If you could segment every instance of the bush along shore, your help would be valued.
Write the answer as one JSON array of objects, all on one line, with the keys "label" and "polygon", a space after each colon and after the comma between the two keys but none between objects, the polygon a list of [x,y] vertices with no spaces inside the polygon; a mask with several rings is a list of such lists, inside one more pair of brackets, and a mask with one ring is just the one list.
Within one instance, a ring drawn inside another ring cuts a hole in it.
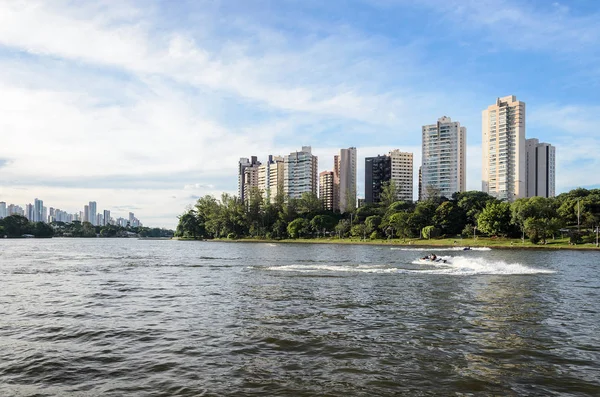
[{"label": "bush along shore", "polygon": [[421,245],[572,248],[597,247],[600,218],[600,189],[576,189],[553,198],[537,197],[518,199],[511,203],[501,201],[483,192],[475,191],[456,193],[450,198],[441,196],[433,189],[428,189],[428,199],[414,203],[396,200],[398,189],[391,183],[384,186],[379,203],[366,205],[344,212],[324,210],[322,202],[313,193],[305,193],[297,200],[280,194],[268,201],[258,189],[251,190],[245,202],[224,192],[219,199],[209,195],[201,197],[193,206],[180,216],[175,236],[184,239],[218,239],[250,241],[279,241],[361,243]]}]

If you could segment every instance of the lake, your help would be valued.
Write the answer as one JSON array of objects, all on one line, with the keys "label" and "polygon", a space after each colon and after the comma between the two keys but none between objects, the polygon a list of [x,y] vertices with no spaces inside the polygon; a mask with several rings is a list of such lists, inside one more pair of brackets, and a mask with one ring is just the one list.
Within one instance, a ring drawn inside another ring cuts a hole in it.
[{"label": "lake", "polygon": [[[467,251],[355,245],[235,243],[121,239],[52,239],[0,240],[0,396],[315,396],[432,395],[575,396],[600,395],[600,253],[575,251],[474,250]],[[448,263],[426,263],[418,259],[433,251]]]}]

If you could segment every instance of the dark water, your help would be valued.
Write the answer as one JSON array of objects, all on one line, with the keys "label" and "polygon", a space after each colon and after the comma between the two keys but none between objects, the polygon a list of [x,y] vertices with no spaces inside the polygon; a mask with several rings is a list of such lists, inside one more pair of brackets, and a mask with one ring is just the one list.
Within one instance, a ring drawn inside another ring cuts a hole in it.
[{"label": "dark water", "polygon": [[56,239],[48,240],[0,240],[0,396],[170,396],[267,395],[312,396],[422,395],[583,396],[600,395],[600,252],[498,251],[435,251],[450,260],[448,264],[429,265],[415,260],[425,252],[368,246],[256,244],[100,239]]}]

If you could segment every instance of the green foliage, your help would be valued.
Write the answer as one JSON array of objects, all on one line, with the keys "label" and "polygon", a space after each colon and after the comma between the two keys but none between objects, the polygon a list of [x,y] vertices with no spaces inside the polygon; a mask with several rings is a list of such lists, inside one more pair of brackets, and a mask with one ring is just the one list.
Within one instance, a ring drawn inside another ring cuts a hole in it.
[{"label": "green foliage", "polygon": [[25,234],[31,234],[31,226],[28,220],[24,217],[20,215],[11,215],[0,220],[1,224],[4,229],[4,233],[9,237],[19,237]]},{"label": "green foliage", "polygon": [[478,217],[477,222],[477,227],[481,232],[490,236],[505,236],[508,234],[511,220],[511,208],[510,203],[489,201],[486,206]]},{"label": "green foliage", "polygon": [[382,191],[380,195],[380,205],[386,209],[390,207],[393,203],[397,201],[398,193],[398,188],[396,185],[395,181],[391,180],[388,182],[384,183],[382,187]]},{"label": "green foliage", "polygon": [[351,227],[351,235],[354,237],[366,238],[366,226],[363,224],[356,224]]},{"label": "green foliage", "polygon": [[310,222],[310,226],[312,230],[316,232],[323,233],[331,231],[336,227],[337,221],[333,216],[327,215],[315,215]]},{"label": "green foliage", "polygon": [[444,234],[449,235],[456,235],[463,229],[466,222],[466,215],[463,209],[461,209],[454,201],[447,201],[441,203],[436,209],[433,219],[433,223],[439,226]]},{"label": "green foliage", "polygon": [[[382,203],[367,205],[346,214],[324,211],[319,200],[314,194],[306,193],[299,199],[286,198],[280,191],[270,202],[258,189],[251,189],[245,204],[234,196],[223,194],[218,200],[211,196],[205,196],[199,199],[195,206],[180,216],[176,232],[178,236],[193,238],[223,238],[233,234],[240,237],[247,236],[276,239],[321,236],[333,231],[340,237],[357,236],[419,237],[424,229],[430,225],[428,236],[433,238],[435,234],[472,236],[474,224],[483,234],[502,236],[521,237],[521,232],[527,232],[528,237],[542,241],[553,236],[563,224],[573,229],[577,224],[577,200],[579,204],[580,225],[583,237],[590,236],[595,224],[600,223],[600,189],[589,190],[579,189],[548,199],[539,197],[518,200],[511,204],[501,202],[488,194],[476,191],[456,193],[449,199],[434,194],[430,197],[415,204],[396,200],[397,187],[392,182],[383,188]],[[75,224],[69,229],[74,235],[81,236],[90,232],[89,228]],[[116,233],[109,228],[95,228],[101,236],[110,236]],[[55,229],[58,233],[63,227],[56,225]],[[0,222],[6,233],[9,228]]]},{"label": "green foliage", "polygon": [[428,239],[435,238],[440,236],[440,229],[439,229],[434,226],[430,225],[431,226],[427,226],[422,229],[422,236],[424,239]]},{"label": "green foliage", "polygon": [[290,237],[295,239],[306,235],[309,231],[310,222],[303,218],[297,218],[288,224],[287,228],[287,232]]},{"label": "green foliage", "polygon": [[366,218],[365,223],[367,233],[372,233],[378,231],[378,230],[382,223],[382,219],[381,216],[377,215],[373,215]]},{"label": "green foliage", "polygon": [[341,239],[342,238],[347,236],[347,235],[350,231],[350,224],[349,220],[345,219],[341,219],[335,227],[335,231]]}]

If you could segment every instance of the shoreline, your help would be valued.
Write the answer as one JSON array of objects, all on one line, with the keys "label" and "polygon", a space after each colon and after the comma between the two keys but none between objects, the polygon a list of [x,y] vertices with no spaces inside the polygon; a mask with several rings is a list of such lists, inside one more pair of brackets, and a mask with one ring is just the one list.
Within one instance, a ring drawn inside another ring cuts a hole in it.
[{"label": "shoreline", "polygon": [[409,248],[419,248],[428,249],[456,247],[489,248],[493,250],[561,250],[584,251],[596,251],[600,252],[600,248],[588,244],[572,245],[556,243],[552,243],[544,245],[525,245],[520,241],[515,244],[513,240],[513,245],[500,243],[489,239],[481,239],[468,241],[464,240],[457,240],[456,244],[447,242],[444,240],[433,240],[437,243],[433,243],[429,240],[413,240],[406,242],[395,240],[380,240],[366,241],[350,239],[285,239],[281,240],[245,238],[239,239],[203,239],[175,238],[172,240],[187,241],[219,242],[232,243],[260,243],[283,244],[327,244],[350,245],[364,245],[385,246]]}]

